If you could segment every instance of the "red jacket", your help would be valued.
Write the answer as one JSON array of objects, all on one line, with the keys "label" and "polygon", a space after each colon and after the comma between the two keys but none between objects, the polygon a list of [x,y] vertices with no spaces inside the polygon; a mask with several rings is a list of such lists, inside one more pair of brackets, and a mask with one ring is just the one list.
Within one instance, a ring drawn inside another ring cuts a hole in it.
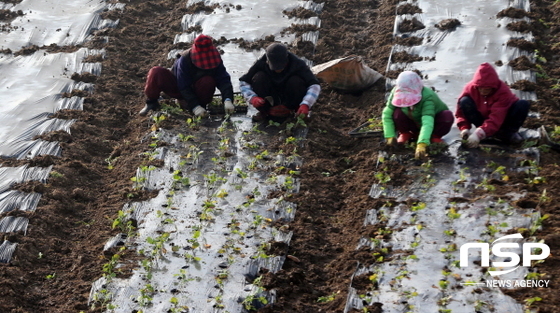
[{"label": "red jacket", "polygon": [[[479,66],[472,79],[463,89],[462,94],[458,97],[459,100],[465,96],[470,96],[476,104],[478,110],[484,118],[484,123],[479,127],[483,129],[487,136],[491,136],[496,133],[503,123],[509,109],[513,103],[519,99],[510,89],[508,85],[499,79],[498,75],[494,68],[488,63],[484,63]],[[458,104],[455,115],[459,130],[470,129],[471,125],[465,118]],[[477,89],[479,87],[490,87],[495,89],[495,92],[489,96],[482,96]]]}]

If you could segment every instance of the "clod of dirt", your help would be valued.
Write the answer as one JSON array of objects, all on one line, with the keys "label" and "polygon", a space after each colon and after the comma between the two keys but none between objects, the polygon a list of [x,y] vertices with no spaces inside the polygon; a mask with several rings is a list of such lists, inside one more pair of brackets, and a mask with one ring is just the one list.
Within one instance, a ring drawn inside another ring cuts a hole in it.
[{"label": "clod of dirt", "polygon": [[63,93],[62,96],[63,98],[80,97],[86,97],[90,95],[90,92],[84,90],[74,89],[69,93]]},{"label": "clod of dirt", "polygon": [[201,13],[199,12],[204,12],[208,14],[212,13],[219,5],[217,4],[210,6],[205,5],[204,2],[198,2],[188,7],[187,8],[187,13],[192,14]]},{"label": "clod of dirt", "polygon": [[8,23],[15,19],[15,18],[19,16],[24,16],[23,11],[19,10],[16,12],[8,10],[3,9],[1,10],[0,11],[0,21],[4,22],[8,22]]},{"label": "clod of dirt", "polygon": [[415,18],[411,20],[407,19],[401,22],[398,27],[398,31],[403,33],[416,31],[425,28],[425,25],[419,21]]},{"label": "clod of dirt", "polygon": [[514,39],[510,39],[507,43],[507,46],[519,48],[520,50],[533,52],[536,48],[536,44],[530,41],[528,41],[524,39],[512,38]]},{"label": "clod of dirt", "polygon": [[532,92],[536,90],[536,83],[526,80],[520,80],[510,85],[510,87],[514,89],[523,91]]},{"label": "clod of dirt", "polygon": [[401,51],[401,52],[392,53],[391,60],[394,63],[410,63],[423,60],[422,57],[416,55],[410,54],[409,53],[405,51]]},{"label": "clod of dirt", "polygon": [[423,38],[419,37],[402,36],[396,38],[396,43],[399,45],[408,46],[408,47],[421,45],[423,41]]},{"label": "clod of dirt", "polygon": [[515,70],[523,71],[531,69],[535,67],[534,63],[530,61],[528,57],[524,55],[520,56],[513,60],[508,63],[510,67],[511,67]]},{"label": "clod of dirt", "polygon": [[511,18],[522,18],[527,16],[528,14],[525,10],[521,9],[513,8],[514,7],[510,7],[506,9],[499,12],[497,15],[498,18],[508,17]]},{"label": "clod of dirt", "polygon": [[533,32],[533,28],[532,25],[525,21],[516,21],[518,22],[513,22],[508,24],[506,27],[508,30],[516,32],[525,33]]},{"label": "clod of dirt", "polygon": [[64,131],[60,130],[56,131],[55,131],[42,134],[40,135],[33,139],[35,139],[39,138],[46,141],[63,142],[69,143],[72,142],[72,136],[68,133]]},{"label": "clod of dirt", "polygon": [[290,11],[286,10],[285,9],[282,13],[291,18],[309,19],[309,18],[317,16],[317,13],[313,11],[306,9],[302,7],[297,8]]},{"label": "clod of dirt", "polygon": [[403,5],[397,7],[397,15],[399,15],[410,14],[410,15],[422,13],[422,11],[418,6],[407,3]]},{"label": "clod of dirt", "polygon": [[34,53],[40,49],[37,45],[31,45],[33,46],[26,47],[14,53],[15,56],[25,55],[24,56],[33,54]]},{"label": "clod of dirt", "polygon": [[446,19],[436,24],[435,27],[441,30],[448,30],[452,31],[456,29],[457,27],[461,25],[461,23],[459,20],[455,19]]},{"label": "clod of dirt", "polygon": [[93,83],[97,80],[97,76],[94,75],[88,72],[83,72],[82,74],[76,73],[72,74],[71,79],[78,82]]}]

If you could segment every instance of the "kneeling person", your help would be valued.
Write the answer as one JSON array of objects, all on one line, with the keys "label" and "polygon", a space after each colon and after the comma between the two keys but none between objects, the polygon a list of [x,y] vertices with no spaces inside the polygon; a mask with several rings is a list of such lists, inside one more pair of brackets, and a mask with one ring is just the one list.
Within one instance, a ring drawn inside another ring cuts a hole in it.
[{"label": "kneeling person", "polygon": [[392,89],[385,107],[382,113],[382,119],[384,134],[388,145],[393,145],[396,143],[403,144],[409,140],[416,139],[417,143],[415,157],[422,158],[426,156],[426,147],[431,143],[438,143],[443,142],[441,138],[449,132],[453,123],[453,114],[446,105],[431,88],[424,87],[420,76],[414,72],[410,71],[405,71],[398,75],[396,82],[396,86]]},{"label": "kneeling person", "polygon": [[192,48],[179,55],[171,70],[158,66],[152,67],[148,73],[144,91],[147,99],[145,107],[138,113],[142,116],[146,115],[151,110],[158,110],[160,106],[158,101],[161,91],[172,98],[176,98],[183,110],[192,112],[195,116],[200,117],[207,115],[206,107],[212,100],[216,87],[220,90],[226,114],[234,113],[235,109],[233,102],[233,89],[230,75],[226,70],[222,60],[220,54],[214,46],[211,37],[201,34],[195,39]]},{"label": "kneeling person", "polygon": [[260,121],[272,117],[284,118],[294,114],[308,116],[310,109],[316,101],[320,93],[321,88],[318,80],[304,61],[287,50],[285,45],[278,43],[273,43],[267,47],[266,53],[251,66],[247,73],[240,77],[240,90],[247,102],[257,109],[259,113],[253,117],[253,121]]},{"label": "kneeling person", "polygon": [[[521,142],[523,139],[518,132],[523,123],[527,117],[530,105],[528,101],[519,99],[510,89],[508,85],[499,79],[498,75],[494,68],[488,63],[483,63],[478,68],[470,82],[466,84],[459,98],[455,115],[457,120],[457,125],[461,133],[461,137],[467,141],[467,146],[471,148],[476,148],[481,140],[490,136],[508,143],[516,144]],[[471,125],[476,127],[471,133]]]}]

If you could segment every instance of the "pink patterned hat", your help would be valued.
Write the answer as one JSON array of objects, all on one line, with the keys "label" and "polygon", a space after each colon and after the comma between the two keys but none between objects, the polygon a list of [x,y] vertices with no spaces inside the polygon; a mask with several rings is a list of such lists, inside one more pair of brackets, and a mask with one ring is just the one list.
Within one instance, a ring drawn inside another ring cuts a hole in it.
[{"label": "pink patterned hat", "polygon": [[422,93],[423,85],[422,81],[419,75],[412,71],[405,71],[400,73],[396,81],[395,91],[393,96],[392,103],[395,107],[409,107],[414,105],[420,101],[422,97]]}]

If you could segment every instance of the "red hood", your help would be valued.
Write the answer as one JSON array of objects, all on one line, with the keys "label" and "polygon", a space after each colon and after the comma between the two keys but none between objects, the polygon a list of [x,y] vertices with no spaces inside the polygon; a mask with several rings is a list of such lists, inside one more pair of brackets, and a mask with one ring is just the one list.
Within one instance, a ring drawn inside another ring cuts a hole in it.
[{"label": "red hood", "polygon": [[493,67],[488,63],[482,63],[478,68],[473,77],[471,83],[478,88],[483,87],[490,87],[496,89],[500,88],[501,82],[497,73]]}]

